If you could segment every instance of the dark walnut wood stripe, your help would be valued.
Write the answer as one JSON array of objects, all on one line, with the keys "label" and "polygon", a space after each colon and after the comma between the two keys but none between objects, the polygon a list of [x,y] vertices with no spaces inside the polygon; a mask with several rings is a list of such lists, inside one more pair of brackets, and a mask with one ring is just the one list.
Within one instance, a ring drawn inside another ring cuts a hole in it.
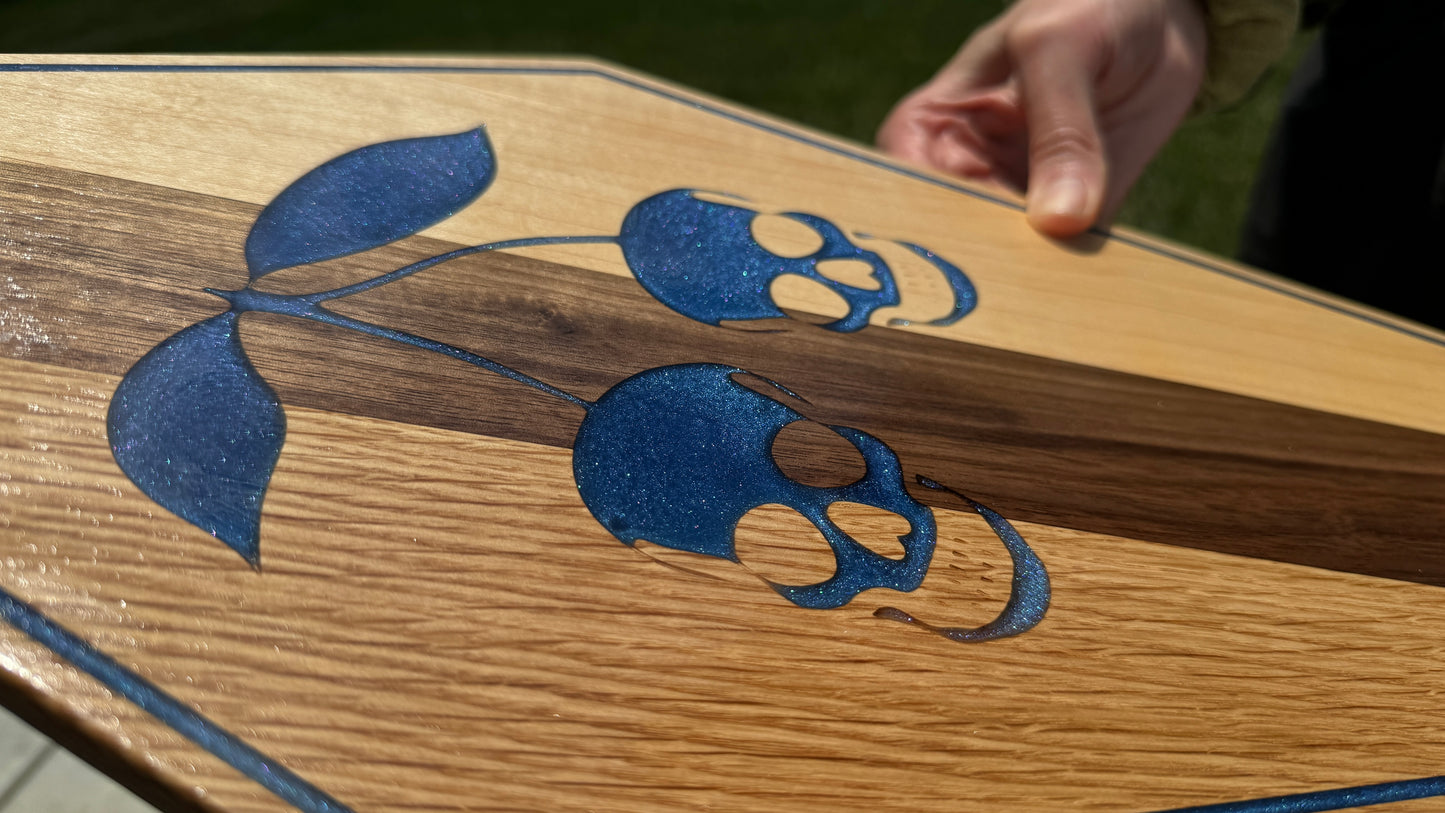
[{"label": "dark walnut wood stripe", "polygon": [[[951,485],[1014,519],[1445,586],[1445,437],[1042,358],[878,328],[843,336],[791,321],[767,333],[696,324],[653,301],[634,280],[501,253],[462,258],[387,287],[334,303],[339,312],[466,348],[591,400],[628,375],[653,366],[702,360],[732,364],[778,381],[811,400],[810,418],[871,431],[898,451],[907,470]],[[202,287],[239,288],[247,279],[241,247],[258,206],[33,165],[0,164],[0,306],[7,320],[1,352],[14,357],[120,375],[148,349],[183,327],[223,309]],[[286,317],[250,314],[243,321],[244,344],[284,403],[568,447],[584,410],[509,380],[433,354]],[[271,275],[262,287],[279,292],[317,291],[368,278],[455,247],[437,240],[413,238],[369,253]],[[786,469],[816,483],[846,479],[858,467],[857,453],[827,432],[790,432],[777,453]],[[950,499],[918,488],[926,502]]]}]

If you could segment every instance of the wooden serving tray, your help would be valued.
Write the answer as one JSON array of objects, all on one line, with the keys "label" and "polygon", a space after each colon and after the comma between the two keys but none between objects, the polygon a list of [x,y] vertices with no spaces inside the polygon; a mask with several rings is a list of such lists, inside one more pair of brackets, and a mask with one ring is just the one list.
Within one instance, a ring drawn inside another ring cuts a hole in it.
[{"label": "wooden serving tray", "polygon": [[1325,810],[1412,797],[1392,810],[1438,810],[1445,756],[1445,335],[1236,266],[1123,232],[1055,244],[1029,230],[1016,201],[610,66],[578,61],[343,58],[9,58],[0,67],[0,564],[0,700],[166,809],[244,811],[673,810],[986,811]]}]

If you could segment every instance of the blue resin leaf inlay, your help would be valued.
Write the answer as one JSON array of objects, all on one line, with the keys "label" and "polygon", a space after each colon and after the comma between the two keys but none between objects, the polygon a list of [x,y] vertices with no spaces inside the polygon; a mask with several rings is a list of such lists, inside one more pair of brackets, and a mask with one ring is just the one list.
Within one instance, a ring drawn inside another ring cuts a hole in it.
[{"label": "blue resin leaf inlay", "polygon": [[245,256],[253,279],[284,268],[331,259],[374,248],[411,235],[453,215],[481,195],[495,176],[495,162],[489,141],[482,127],[458,134],[398,140],[371,145],[344,154],[312,170],[283,190],[259,215],[246,241]]},{"label": "blue resin leaf inlay", "polygon": [[115,459],[128,478],[157,503],[229,545],[254,566],[259,565],[259,526],[262,500],[285,438],[285,417],[276,394],[247,359],[237,334],[238,314],[230,311],[179,331],[145,355],[128,372],[117,389],[108,412],[108,433]]}]

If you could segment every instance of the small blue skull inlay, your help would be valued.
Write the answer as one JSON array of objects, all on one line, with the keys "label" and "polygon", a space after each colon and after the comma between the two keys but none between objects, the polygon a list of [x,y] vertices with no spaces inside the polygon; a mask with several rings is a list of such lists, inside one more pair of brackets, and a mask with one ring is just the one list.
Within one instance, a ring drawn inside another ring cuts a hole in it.
[{"label": "small blue skull inlay", "polygon": [[[626,261],[641,284],[660,302],[694,320],[714,325],[722,322],[786,317],[770,296],[770,284],[781,275],[793,274],[816,281],[842,296],[850,308],[845,316],[822,327],[845,333],[865,328],[873,311],[900,304],[899,288],[886,262],[877,253],[855,246],[836,225],[818,216],[794,212],[781,214],[813,229],[823,240],[818,250],[804,257],[785,257],[769,251],[754,238],[751,227],[759,212],[751,208],[699,199],[696,190],[678,189],[659,193],[636,204],[624,218],[618,239]],[[818,271],[818,263],[830,260],[860,260],[872,266],[871,277],[879,283],[877,289],[860,288],[835,281]]]}]

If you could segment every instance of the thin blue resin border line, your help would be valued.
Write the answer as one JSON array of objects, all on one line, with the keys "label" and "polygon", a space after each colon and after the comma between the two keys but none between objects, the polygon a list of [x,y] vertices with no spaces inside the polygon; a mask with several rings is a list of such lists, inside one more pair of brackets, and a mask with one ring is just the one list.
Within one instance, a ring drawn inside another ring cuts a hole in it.
[{"label": "thin blue resin border line", "polygon": [[[0,73],[329,73],[363,73],[542,74],[596,77],[692,107],[704,112],[871,166],[1021,212],[1023,208],[1015,202],[898,165],[886,160],[842,146],[821,141],[806,135],[701,101],[685,97],[649,83],[613,73],[604,68],[553,66],[513,66],[315,65],[147,65],[58,63],[54,64],[0,64]],[[1171,249],[1095,227],[1090,232],[1136,248],[1267,290],[1445,348],[1445,339],[1282,286],[1268,280],[1242,274]]]},{"label": "thin blue resin border line", "polygon": [[1356,807],[1427,798],[1445,795],[1445,776],[1432,777],[1288,795],[1254,800],[1196,806],[1160,812],[1165,813],[1322,813]]},{"label": "thin blue resin border line", "polygon": [[[155,686],[52,622],[0,588],[0,617],[97,679],[305,813],[351,813],[343,805]],[[1012,201],[933,177],[842,146],[822,142],[808,136],[598,68],[532,66],[205,65],[37,64],[2,64],[0,73],[57,73],[90,72],[131,73],[474,73],[575,75],[600,78],[698,109],[707,113],[887,171],[1019,211],[1021,207]],[[1445,778],[1441,776],[1178,809],[1162,813],[1321,813],[1355,807],[1445,795]],[[1161,247],[1094,228],[1094,233],[1161,256],[1259,287],[1439,346],[1445,346],[1445,339],[1426,334]]]},{"label": "thin blue resin border line", "polygon": [[[128,669],[48,618],[25,602],[0,588],[0,618],[198,745],[219,758],[304,813],[352,813],[351,809],[156,686]],[[1433,777],[1227,803],[1175,809],[1161,813],[1324,813],[1348,808],[1445,795],[1445,776]]]},{"label": "thin blue resin border line", "polygon": [[0,617],[71,664],[127,699],[183,736],[224,761],[280,798],[305,813],[352,813],[349,808],[158,687],[98,650],[90,644],[49,619],[33,607],[0,588]]}]

